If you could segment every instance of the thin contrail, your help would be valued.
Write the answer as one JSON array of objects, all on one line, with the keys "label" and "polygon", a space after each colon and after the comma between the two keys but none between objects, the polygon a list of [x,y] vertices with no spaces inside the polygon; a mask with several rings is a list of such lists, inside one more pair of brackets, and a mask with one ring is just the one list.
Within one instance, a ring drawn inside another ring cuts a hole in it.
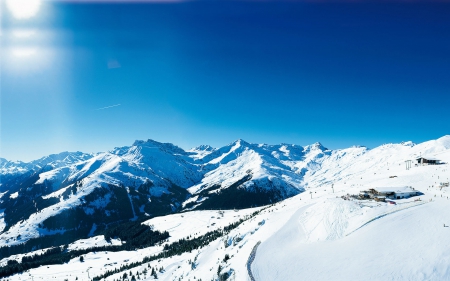
[{"label": "thin contrail", "polygon": [[113,105],[101,108],[95,109],[95,111],[100,110],[106,109],[119,106],[122,104],[115,104],[117,105]]}]

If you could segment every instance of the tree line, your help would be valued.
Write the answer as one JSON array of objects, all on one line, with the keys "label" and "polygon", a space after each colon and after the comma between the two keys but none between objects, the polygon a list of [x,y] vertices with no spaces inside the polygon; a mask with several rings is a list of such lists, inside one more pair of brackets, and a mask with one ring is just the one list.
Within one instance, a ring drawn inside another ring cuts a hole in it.
[{"label": "tree line", "polygon": [[146,263],[164,258],[167,258],[196,250],[205,246],[217,239],[226,235],[232,230],[236,228],[241,224],[246,221],[254,217],[267,208],[274,205],[273,204],[264,208],[254,212],[250,215],[243,218],[235,222],[228,225],[223,228],[208,232],[201,236],[197,237],[188,237],[180,239],[177,241],[170,244],[165,244],[163,252],[150,256],[146,257],[142,260],[123,265],[119,268],[114,268],[116,269],[106,271],[104,274],[94,277],[92,281],[98,281],[113,275],[136,267]]},{"label": "tree line", "polygon": [[0,268],[0,278],[5,277],[44,265],[63,264],[78,256],[92,252],[103,251],[109,251],[113,252],[126,250],[129,251],[139,248],[151,247],[169,238],[169,234],[167,231],[163,232],[156,231],[147,225],[143,225],[139,222],[135,221],[136,222],[127,222],[110,229],[105,232],[106,239],[120,238],[122,241],[126,241],[125,244],[112,246],[101,246],[84,249],[68,251],[68,245],[61,246],[46,250],[46,251],[41,254],[37,254],[30,256],[26,256],[22,257],[21,263],[15,260],[8,261],[7,265]]}]

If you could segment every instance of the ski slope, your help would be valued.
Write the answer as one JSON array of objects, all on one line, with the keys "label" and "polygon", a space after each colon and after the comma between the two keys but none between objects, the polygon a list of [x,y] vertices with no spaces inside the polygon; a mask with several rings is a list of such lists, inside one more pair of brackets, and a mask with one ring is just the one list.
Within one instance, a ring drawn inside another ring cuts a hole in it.
[{"label": "ski slope", "polygon": [[[446,182],[450,176],[449,164],[430,166],[413,166],[407,171],[404,161],[412,159],[417,155],[430,155],[450,163],[450,137],[446,137],[417,145],[409,143],[385,145],[371,150],[361,147],[356,147],[338,151],[318,152],[310,160],[308,170],[304,175],[305,192],[270,206],[236,211],[230,210],[191,211],[154,218],[144,222],[158,230],[169,231],[170,237],[167,244],[189,236],[198,237],[209,231],[224,227],[258,210],[259,214],[243,223],[226,235],[197,250],[135,267],[131,270],[133,274],[140,273],[140,280],[155,280],[148,274],[143,271],[150,266],[165,269],[158,273],[158,280],[218,280],[218,270],[220,265],[220,274],[229,273],[231,280],[250,280],[247,268],[247,262],[254,246],[260,242],[251,266],[251,271],[256,280],[450,280],[450,227],[443,227],[450,225],[450,187],[439,188],[440,182]],[[6,278],[11,280],[48,280],[49,275],[54,280],[88,280],[88,272],[91,277],[162,251],[163,245],[127,252],[101,252],[86,254],[84,263],[79,262],[79,256],[62,265],[52,265],[31,270]],[[423,194],[412,198],[395,200],[397,204],[391,204],[366,200],[343,200],[350,195],[370,188],[411,186]],[[284,164],[301,169],[300,164],[285,158]],[[123,271],[109,277],[105,280],[116,280],[122,277]],[[85,243],[106,243],[98,236],[99,241],[89,239]],[[82,243],[76,242],[69,248],[82,247]],[[13,257],[20,261],[20,256]],[[230,258],[225,261],[226,254]]]},{"label": "ski slope", "polygon": [[260,246],[252,269],[257,280],[298,280],[295,276],[301,276],[301,280],[449,280],[450,276],[448,265],[450,258],[450,228],[442,227],[444,223],[450,224],[450,202],[442,199],[389,215],[376,220],[348,236],[344,236],[337,240],[321,240],[312,242],[305,231],[301,226],[300,218],[302,213],[292,217],[290,221]]}]

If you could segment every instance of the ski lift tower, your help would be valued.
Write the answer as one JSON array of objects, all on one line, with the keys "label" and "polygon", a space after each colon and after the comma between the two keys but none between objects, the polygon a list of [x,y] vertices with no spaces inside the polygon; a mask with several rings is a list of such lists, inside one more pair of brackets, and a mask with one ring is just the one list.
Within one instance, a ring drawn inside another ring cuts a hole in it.
[{"label": "ski lift tower", "polygon": [[412,164],[412,160],[406,160],[405,162],[406,166],[406,170],[409,170],[411,168]]}]

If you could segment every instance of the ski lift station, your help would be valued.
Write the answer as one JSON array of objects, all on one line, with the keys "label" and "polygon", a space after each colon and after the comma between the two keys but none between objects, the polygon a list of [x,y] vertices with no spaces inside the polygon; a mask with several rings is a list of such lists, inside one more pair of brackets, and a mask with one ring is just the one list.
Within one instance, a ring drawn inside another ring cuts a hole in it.
[{"label": "ski lift station", "polygon": [[417,159],[416,157],[417,164],[422,165],[437,165],[441,164],[441,160],[435,158],[429,157],[418,157]]},{"label": "ski lift station", "polygon": [[370,191],[363,191],[360,193],[360,197],[367,197],[375,199],[375,198],[381,201],[385,201],[383,200],[387,198],[390,199],[400,199],[409,198],[413,196],[417,196],[418,195],[418,191],[413,188],[409,186],[406,186],[402,187],[382,187],[372,188],[368,190]]}]

